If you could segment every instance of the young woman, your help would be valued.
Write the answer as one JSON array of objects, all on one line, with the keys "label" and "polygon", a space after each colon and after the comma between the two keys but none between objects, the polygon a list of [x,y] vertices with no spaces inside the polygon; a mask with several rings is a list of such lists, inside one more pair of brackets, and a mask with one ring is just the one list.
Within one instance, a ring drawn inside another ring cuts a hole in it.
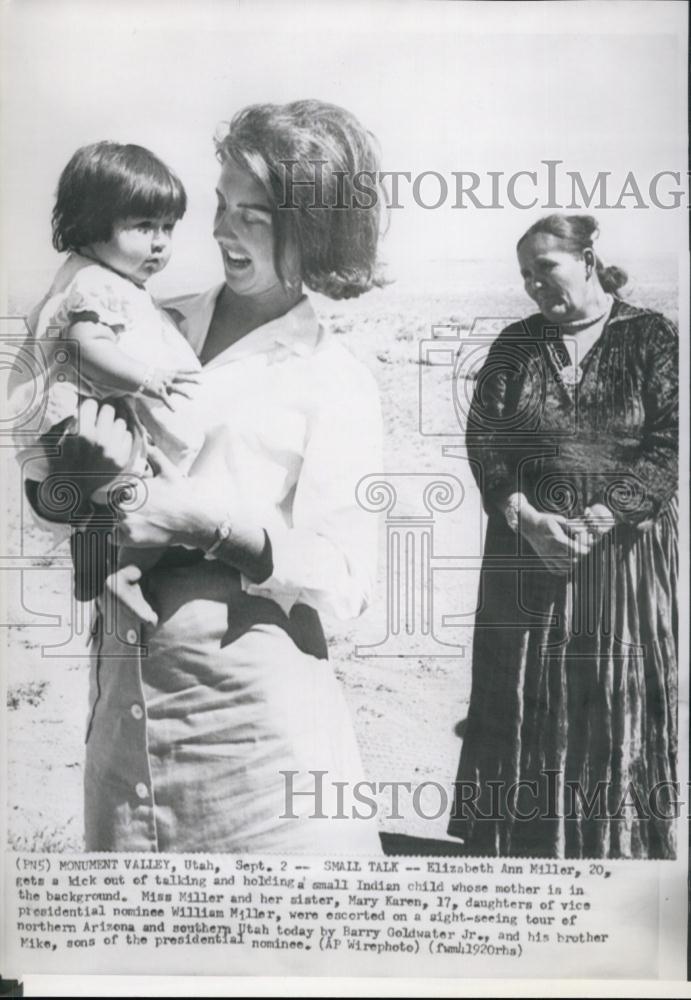
[{"label": "young woman", "polygon": [[[364,777],[345,701],[329,664],[319,615],[323,612],[345,618],[359,615],[368,603],[375,574],[376,528],[354,500],[359,478],[381,468],[381,419],[377,388],[370,373],[320,327],[302,285],[336,298],[358,295],[381,283],[377,262],[380,211],[358,207],[352,179],[361,171],[379,170],[372,138],[348,111],[313,100],[283,105],[251,106],[238,114],[216,146],[221,164],[214,231],[224,269],[223,285],[173,303],[173,315],[202,363],[196,415],[205,429],[205,443],[187,478],[154,448],[149,455],[160,474],[146,481],[146,499],[121,510],[120,540],[135,547],[164,546],[169,550],[143,580],[144,591],[159,620],[145,625],[120,603],[112,611],[101,601],[95,626],[85,777],[87,850],[368,853],[379,850],[375,823],[341,817],[335,782],[355,783]],[[132,444],[130,430],[109,404],[89,400],[81,405],[79,434],[67,439],[54,470],[73,480],[69,468],[87,468],[106,479],[122,466]],[[325,207],[346,196],[347,208],[314,207],[310,180],[318,169]],[[286,191],[286,173],[306,182]]]}]

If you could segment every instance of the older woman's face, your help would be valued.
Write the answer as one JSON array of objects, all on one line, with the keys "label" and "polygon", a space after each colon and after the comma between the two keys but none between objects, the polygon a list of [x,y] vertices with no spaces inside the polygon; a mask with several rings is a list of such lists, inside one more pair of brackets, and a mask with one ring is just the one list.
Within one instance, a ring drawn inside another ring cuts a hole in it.
[{"label": "older woman's face", "polygon": [[[263,296],[284,290],[276,270],[274,259],[274,232],[271,206],[263,189],[251,174],[230,159],[224,162],[216,191],[218,201],[213,233],[221,251],[227,285],[239,295]],[[283,263],[284,272],[289,278],[297,273],[297,262],[294,254]]]},{"label": "older woman's face", "polygon": [[556,323],[578,319],[585,315],[591,269],[583,256],[577,256],[567,249],[565,242],[550,234],[536,233],[525,239],[518,249],[518,260],[526,291],[537,304],[542,314],[548,319]]}]

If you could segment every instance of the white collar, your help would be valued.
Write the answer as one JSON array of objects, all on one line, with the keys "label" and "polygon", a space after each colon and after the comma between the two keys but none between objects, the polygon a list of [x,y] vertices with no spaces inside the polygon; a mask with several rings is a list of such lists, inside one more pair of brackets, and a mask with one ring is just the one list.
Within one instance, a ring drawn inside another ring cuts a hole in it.
[{"label": "white collar", "polygon": [[[299,356],[306,356],[313,353],[322,335],[322,330],[309,299],[304,294],[293,308],[283,315],[262,325],[244,336],[214,357],[205,367],[209,368],[254,354],[267,353],[278,345]],[[179,316],[179,326],[197,355],[201,355],[218,297],[225,285],[221,283],[200,294],[186,295],[163,301],[160,305]]]}]

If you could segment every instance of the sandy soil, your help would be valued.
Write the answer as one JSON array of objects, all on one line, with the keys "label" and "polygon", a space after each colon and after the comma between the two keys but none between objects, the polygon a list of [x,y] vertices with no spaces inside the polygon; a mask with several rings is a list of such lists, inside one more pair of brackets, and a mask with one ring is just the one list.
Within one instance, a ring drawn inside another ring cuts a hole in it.
[{"label": "sandy soil", "polygon": [[[70,638],[70,572],[64,544],[51,553],[52,539],[29,523],[20,531],[18,469],[5,450],[2,455],[8,516],[5,525],[3,576],[7,643],[9,840],[17,849],[82,850],[81,820],[83,747],[88,671],[84,634]],[[318,299],[317,307],[324,321],[372,371],[380,386],[386,431],[386,472],[408,474],[407,486],[417,487],[414,475],[443,473],[457,477],[465,492],[463,501],[455,511],[435,514],[435,546],[438,557],[480,555],[483,528],[478,494],[463,460],[442,453],[442,448],[462,443],[451,399],[450,367],[420,364],[420,346],[435,324],[457,324],[467,332],[475,316],[514,318],[527,313],[525,298],[518,287],[498,289],[481,280],[469,280],[458,294],[418,295],[395,289],[372,293],[360,301],[340,304]],[[470,687],[470,626],[443,629],[442,615],[463,613],[470,624],[476,591],[476,568],[435,573],[434,629],[452,644],[446,656],[424,656],[421,636],[411,635],[403,657],[373,656],[360,648],[380,642],[386,635],[385,523],[382,516],[380,539],[380,577],[374,604],[358,622],[326,624],[332,659],[350,706],[368,777],[372,781],[436,782],[449,789],[455,773]],[[426,837],[445,837],[446,814],[428,820],[416,814],[408,795],[402,794],[401,818],[392,818],[390,792],[380,796],[379,826],[383,831]],[[634,300],[677,317],[673,275],[637,287]],[[430,787],[419,805],[430,815],[439,810],[441,792]],[[418,503],[413,490],[407,500],[411,514]]]}]

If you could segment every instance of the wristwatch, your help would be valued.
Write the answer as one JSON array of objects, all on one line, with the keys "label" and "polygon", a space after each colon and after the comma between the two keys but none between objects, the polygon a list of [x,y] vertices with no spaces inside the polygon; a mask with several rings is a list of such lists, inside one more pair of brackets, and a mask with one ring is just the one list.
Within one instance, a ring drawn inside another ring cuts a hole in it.
[{"label": "wristwatch", "polygon": [[138,396],[142,395],[145,391],[150,385],[153,380],[155,373],[153,369],[148,371],[146,375],[139,386],[135,391],[134,395]]},{"label": "wristwatch", "polygon": [[225,518],[216,526],[214,540],[210,546],[205,552],[205,556],[210,556],[215,554],[224,542],[228,541],[232,534],[232,524],[230,518]]}]

